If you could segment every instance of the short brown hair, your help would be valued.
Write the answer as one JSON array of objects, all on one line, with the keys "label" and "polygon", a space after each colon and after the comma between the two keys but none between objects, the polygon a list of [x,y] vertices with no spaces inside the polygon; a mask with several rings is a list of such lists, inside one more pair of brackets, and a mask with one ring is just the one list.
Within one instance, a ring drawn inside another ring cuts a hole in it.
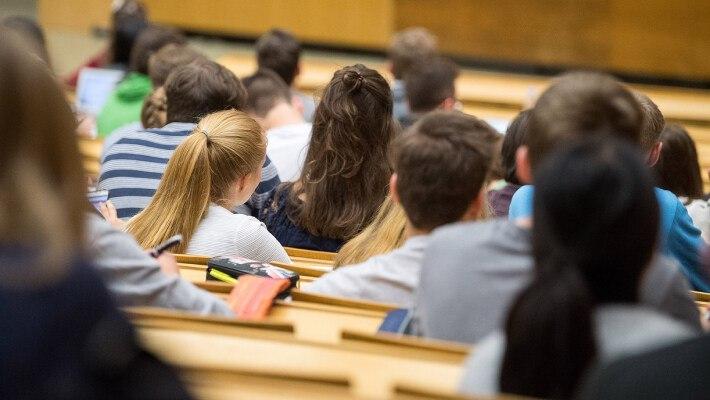
[{"label": "short brown hair", "polygon": [[271,69],[275,72],[290,86],[294,81],[298,67],[301,50],[300,44],[292,34],[282,29],[273,29],[260,37],[256,43],[255,48],[258,67]]},{"label": "short brown hair", "polygon": [[164,46],[172,43],[177,44],[186,44],[186,38],[179,31],[168,28],[156,26],[150,26],[142,31],[136,40],[131,50],[130,55],[129,70],[143,74],[148,74],[148,62],[151,55],[158,51]]},{"label": "short brown hair", "polygon": [[432,57],[423,59],[413,65],[405,75],[404,79],[406,90],[406,95],[409,107],[412,112],[426,112],[436,109],[445,99],[455,96],[455,89],[454,84],[459,72],[457,66],[449,59],[442,57]]},{"label": "short brown hair", "polygon": [[265,69],[261,69],[252,75],[243,79],[242,81],[247,91],[248,95],[246,110],[250,113],[259,117],[263,117],[267,115],[269,111],[281,102],[291,102],[291,92],[289,86],[285,83],[281,77],[271,70]]},{"label": "short brown hair", "polygon": [[212,61],[206,60],[198,60],[190,64],[178,68],[170,74],[164,86],[167,100],[167,123],[174,122],[197,122],[201,117],[214,112],[233,108],[239,110],[243,110],[246,103],[247,94],[245,88],[237,77],[230,71],[224,67]]},{"label": "short brown hair", "polygon": [[392,64],[392,73],[396,79],[402,79],[412,65],[417,61],[423,58],[431,57],[437,53],[437,38],[430,32],[426,29],[421,27],[412,27],[399,32],[395,34],[388,50],[388,57]]},{"label": "short brown hair", "polygon": [[486,181],[495,156],[496,144],[499,135],[489,124],[475,117],[455,111],[436,111],[426,115],[394,141],[393,150],[394,171],[397,175],[397,189],[400,201],[412,225],[418,229],[431,230],[439,226],[457,221],[462,217],[475,197],[479,194]]},{"label": "short brown hair", "polygon": [[641,132],[641,145],[644,150],[649,151],[655,144],[659,142],[666,123],[663,115],[657,106],[649,97],[642,93],[634,91],[633,94],[640,105],[643,113],[643,122]]},{"label": "short brown hair", "polygon": [[204,58],[202,54],[192,49],[188,46],[175,43],[167,44],[149,57],[148,64],[148,74],[154,87],[162,86],[171,72],[176,68],[180,66],[189,64],[197,59]]},{"label": "short brown hair", "polygon": [[565,74],[555,80],[552,84],[540,97],[532,110],[526,142],[531,165],[534,169],[553,148],[562,142],[572,138],[602,134],[606,134],[626,139],[639,146],[643,115],[640,106],[631,92],[614,78],[606,74],[587,72],[574,72]]}]

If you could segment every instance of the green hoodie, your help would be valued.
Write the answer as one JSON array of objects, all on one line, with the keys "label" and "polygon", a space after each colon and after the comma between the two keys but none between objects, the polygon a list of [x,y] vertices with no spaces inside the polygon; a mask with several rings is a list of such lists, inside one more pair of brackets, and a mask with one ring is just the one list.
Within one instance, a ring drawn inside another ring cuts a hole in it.
[{"label": "green hoodie", "polygon": [[99,137],[104,137],[110,134],[114,130],[129,123],[140,121],[141,110],[143,102],[146,96],[150,94],[152,87],[151,81],[147,75],[131,72],[120,82],[108,98],[97,118],[97,128]]}]

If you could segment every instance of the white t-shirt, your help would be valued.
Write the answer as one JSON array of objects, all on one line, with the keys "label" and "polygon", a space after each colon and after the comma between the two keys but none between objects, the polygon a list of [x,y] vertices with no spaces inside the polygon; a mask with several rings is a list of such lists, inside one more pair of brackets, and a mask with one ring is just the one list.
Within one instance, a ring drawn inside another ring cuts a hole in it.
[{"label": "white t-shirt", "polygon": [[286,182],[291,182],[296,180],[300,176],[308,148],[310,140],[312,124],[308,123],[286,125],[274,128],[267,131],[267,137],[268,141],[267,150],[267,154],[269,158],[276,167],[281,181]]},{"label": "white t-shirt", "polygon": [[254,217],[241,214],[234,214],[222,207],[215,204],[210,204],[207,214],[200,223],[196,231],[188,243],[187,253],[203,255],[214,257],[222,256],[229,257],[237,256],[263,262],[276,261],[290,263],[290,259],[281,245],[268,231],[265,225]]}]

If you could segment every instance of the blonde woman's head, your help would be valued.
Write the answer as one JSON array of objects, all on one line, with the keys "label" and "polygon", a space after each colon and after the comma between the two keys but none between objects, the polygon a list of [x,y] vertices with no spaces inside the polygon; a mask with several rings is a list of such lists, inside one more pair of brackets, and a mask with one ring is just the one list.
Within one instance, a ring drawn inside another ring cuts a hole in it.
[{"label": "blonde woman's head", "polygon": [[246,201],[254,191],[259,182],[266,149],[266,139],[260,125],[245,113],[233,109],[210,114],[201,119],[193,131],[175,151],[170,160],[156,193],[148,206],[128,223],[128,229],[144,247],[153,247],[178,232],[183,235],[184,241],[175,251],[183,252],[212,202],[230,210]]}]

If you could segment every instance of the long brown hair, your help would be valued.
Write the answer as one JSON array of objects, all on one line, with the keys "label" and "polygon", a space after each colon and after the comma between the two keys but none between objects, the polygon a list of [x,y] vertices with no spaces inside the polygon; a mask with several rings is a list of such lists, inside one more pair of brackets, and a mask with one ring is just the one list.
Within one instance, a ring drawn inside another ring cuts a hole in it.
[{"label": "long brown hair", "polygon": [[315,112],[310,143],[301,177],[293,184],[288,201],[287,215],[298,225],[314,235],[337,239],[350,239],[362,230],[372,219],[386,196],[391,169],[387,157],[388,146],[395,133],[396,125],[392,118],[393,102],[390,89],[384,78],[376,71],[358,64],[340,69],[330,81]]},{"label": "long brown hair", "polygon": [[672,192],[677,196],[682,196],[692,199],[702,198],[703,194],[703,185],[695,142],[685,129],[680,125],[671,123],[665,125],[660,138],[663,144],[659,160],[654,167],[657,177],[658,186]]},{"label": "long brown hair", "polygon": [[175,248],[175,252],[185,252],[190,240],[208,209],[210,201],[226,207],[230,189],[237,179],[260,171],[265,157],[266,140],[259,124],[244,113],[236,110],[218,111],[204,117],[184,142],[177,147],[168,164],[165,173],[151,202],[145,209],[129,221],[127,229],[143,247],[147,248],[156,246],[171,236],[180,233],[183,237],[183,242]]},{"label": "long brown hair", "polygon": [[[0,242],[4,245],[25,247],[35,251],[32,265],[24,265],[20,272],[8,265],[0,266],[0,282],[5,284],[27,282],[34,285],[49,282],[61,275],[83,241],[83,214],[87,204],[86,191],[75,134],[76,122],[64,95],[46,65],[37,59],[28,55],[4,30],[0,29],[0,147],[2,151],[0,157]],[[30,270],[31,266],[39,267],[34,271]]]}]

